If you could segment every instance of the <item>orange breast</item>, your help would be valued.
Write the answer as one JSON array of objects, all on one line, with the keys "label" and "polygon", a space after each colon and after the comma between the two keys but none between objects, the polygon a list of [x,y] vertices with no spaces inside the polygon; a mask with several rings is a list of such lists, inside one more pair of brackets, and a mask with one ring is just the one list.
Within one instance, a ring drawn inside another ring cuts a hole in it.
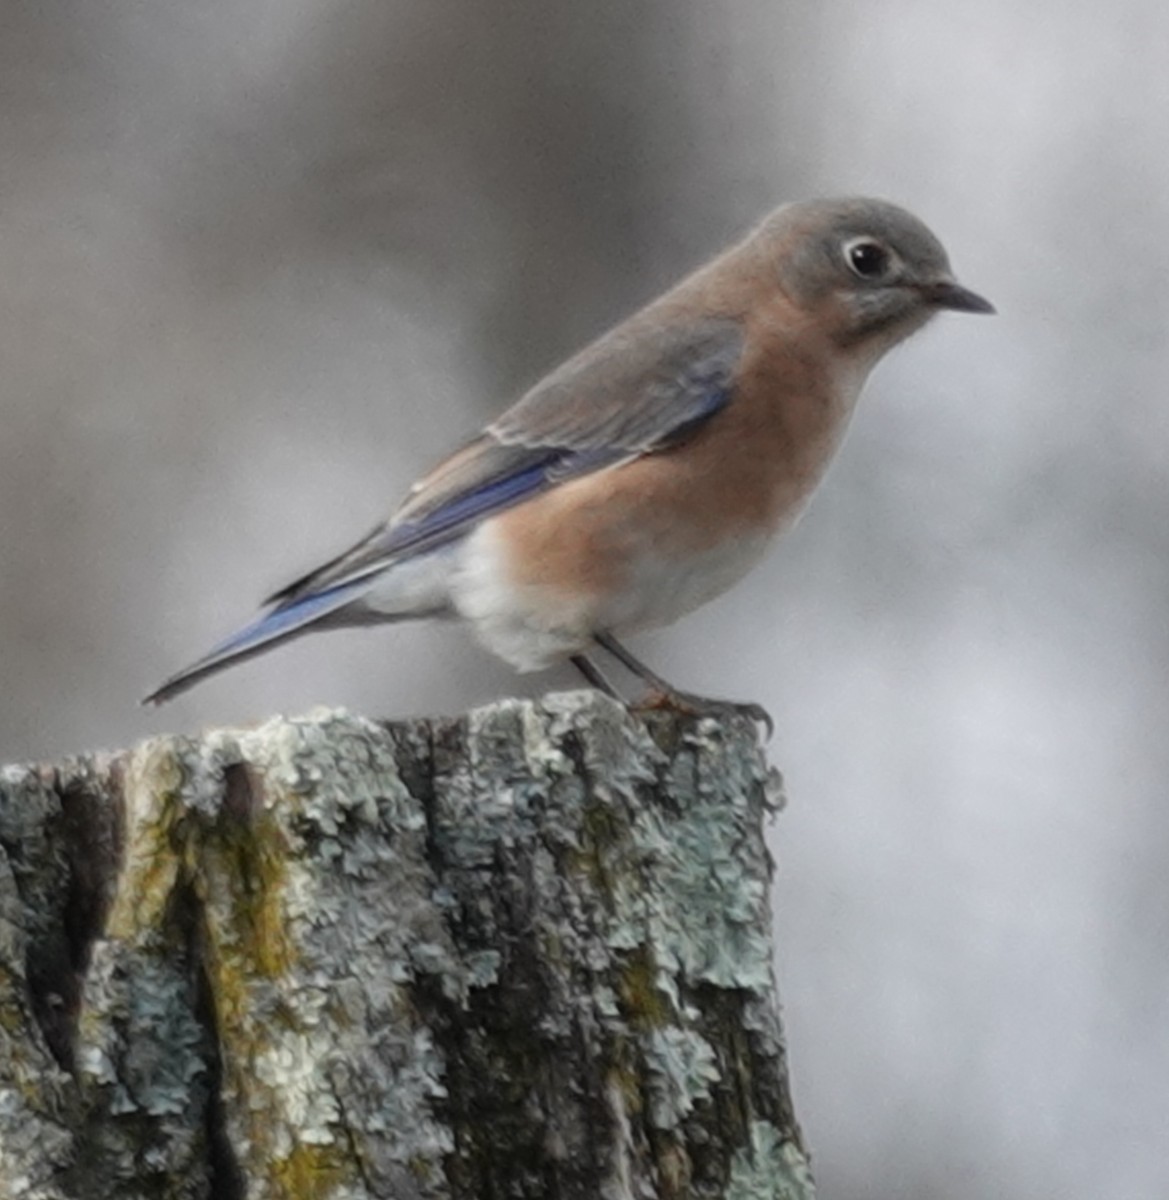
[{"label": "orange breast", "polygon": [[494,519],[493,524],[507,553],[509,578],[518,586],[535,586],[599,596],[623,588],[640,555],[650,554],[676,560],[701,555],[726,540],[777,533],[797,515],[814,488],[839,441],[853,402],[846,385],[827,370],[828,356],[808,351],[809,338],[797,339],[806,350],[794,353],[787,312],[758,307],[749,326],[748,346],[731,402],[683,444],[565,484]]}]

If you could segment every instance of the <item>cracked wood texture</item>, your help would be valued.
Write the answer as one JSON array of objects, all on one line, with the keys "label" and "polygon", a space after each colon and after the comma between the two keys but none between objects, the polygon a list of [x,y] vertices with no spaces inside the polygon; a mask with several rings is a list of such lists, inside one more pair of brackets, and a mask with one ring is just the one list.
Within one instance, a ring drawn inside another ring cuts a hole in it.
[{"label": "cracked wood texture", "polygon": [[0,1196],[36,1200],[537,1198],[549,1200],[709,1197],[808,1200],[814,1193],[791,1103],[773,972],[764,824],[780,793],[748,721],[631,714],[594,692],[496,703],[462,718],[377,723],[333,710],[195,737],[156,737],[131,751],[0,771]]}]

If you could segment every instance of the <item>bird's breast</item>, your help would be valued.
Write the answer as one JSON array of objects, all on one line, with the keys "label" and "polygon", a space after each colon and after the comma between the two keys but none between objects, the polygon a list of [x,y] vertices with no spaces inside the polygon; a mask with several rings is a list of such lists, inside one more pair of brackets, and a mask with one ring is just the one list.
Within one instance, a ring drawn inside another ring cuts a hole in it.
[{"label": "bird's breast", "polygon": [[466,542],[453,592],[457,609],[472,622],[486,645],[519,669],[536,669],[587,647],[593,632],[631,630],[668,624],[729,589],[755,565],[773,538],[797,520],[839,440],[849,407],[836,392],[791,372],[779,381],[764,368],[751,373],[750,367],[731,403],[683,443],[565,483],[484,523]]},{"label": "bird's breast", "polygon": [[668,536],[663,525],[633,528],[617,517],[606,523],[604,504],[560,525],[559,532],[533,527],[539,514],[527,514],[525,520],[496,518],[483,524],[461,545],[459,567],[452,579],[451,594],[457,612],[470,621],[485,646],[522,672],[539,669],[589,648],[595,632],[623,633],[670,624],[730,588],[756,564],[770,541],[767,531],[741,532],[704,547]]}]

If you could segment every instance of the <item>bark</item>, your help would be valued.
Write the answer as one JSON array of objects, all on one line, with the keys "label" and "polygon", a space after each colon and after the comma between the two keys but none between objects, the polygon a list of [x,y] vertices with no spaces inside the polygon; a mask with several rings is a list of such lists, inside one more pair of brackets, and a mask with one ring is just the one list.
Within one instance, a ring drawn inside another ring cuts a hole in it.
[{"label": "bark", "polygon": [[332,710],[194,737],[157,737],[128,752],[0,771],[0,1195],[45,1200],[195,1198],[606,1198],[713,1197],[806,1200],[814,1193],[791,1103],[773,972],[764,823],[780,792],[748,721],[631,715],[594,692],[497,703],[460,719],[377,723]]}]

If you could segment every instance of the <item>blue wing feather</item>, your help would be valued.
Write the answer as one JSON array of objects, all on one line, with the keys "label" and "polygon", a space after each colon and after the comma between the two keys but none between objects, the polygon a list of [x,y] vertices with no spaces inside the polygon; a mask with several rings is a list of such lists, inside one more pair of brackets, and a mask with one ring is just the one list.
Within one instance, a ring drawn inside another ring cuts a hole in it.
[{"label": "blue wing feather", "polygon": [[458,495],[416,520],[403,522],[390,528],[384,546],[385,553],[393,556],[412,551],[421,543],[430,548],[452,534],[457,535],[486,517],[522,502],[570,478],[592,472],[629,456],[626,452],[607,450],[565,452],[553,450],[533,464],[489,480],[480,486]]},{"label": "blue wing feather", "polygon": [[306,631],[346,605],[364,590],[364,583],[340,585],[311,594],[263,614],[220,643],[193,664],[171,677],[143,700],[144,704],[160,704],[186,690],[202,679],[228,665],[243,661],[279,643]]},{"label": "blue wing feather", "polygon": [[251,648],[292,632],[306,623],[317,620],[351,600],[362,590],[359,585],[345,584],[304,596],[297,600],[261,615],[213,648],[207,655],[208,659],[245,653]]}]

